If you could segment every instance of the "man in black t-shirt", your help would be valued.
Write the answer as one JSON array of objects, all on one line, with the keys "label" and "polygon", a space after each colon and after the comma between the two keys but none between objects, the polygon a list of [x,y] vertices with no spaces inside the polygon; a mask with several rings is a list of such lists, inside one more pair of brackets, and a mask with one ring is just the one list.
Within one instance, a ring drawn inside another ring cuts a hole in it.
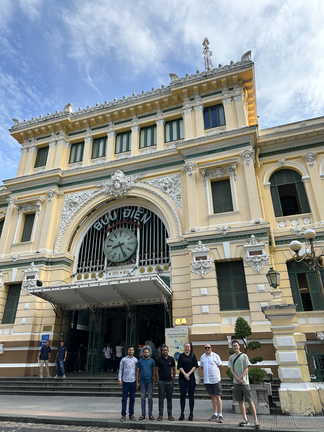
[{"label": "man in black t-shirt", "polygon": [[160,422],[163,418],[163,413],[165,394],[167,399],[167,405],[168,419],[171,421],[175,420],[172,415],[172,397],[175,378],[175,363],[174,358],[168,355],[169,351],[168,346],[164,345],[162,348],[162,355],[156,359],[156,381],[158,381],[159,405],[159,415],[157,419]]},{"label": "man in black t-shirt", "polygon": [[45,345],[41,347],[41,348],[38,355],[38,360],[40,363],[40,378],[43,378],[43,369],[45,363],[45,366],[47,374],[47,378],[50,378],[49,365],[49,361],[51,354],[51,349],[49,340],[47,340]]}]

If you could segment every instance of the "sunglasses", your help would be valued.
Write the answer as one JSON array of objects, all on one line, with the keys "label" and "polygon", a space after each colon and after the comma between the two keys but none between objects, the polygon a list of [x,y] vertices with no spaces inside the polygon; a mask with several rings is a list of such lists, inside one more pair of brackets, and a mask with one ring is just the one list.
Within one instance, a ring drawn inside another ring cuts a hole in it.
[{"label": "sunglasses", "polygon": [[208,349],[211,349],[211,347],[203,347],[207,350]]}]

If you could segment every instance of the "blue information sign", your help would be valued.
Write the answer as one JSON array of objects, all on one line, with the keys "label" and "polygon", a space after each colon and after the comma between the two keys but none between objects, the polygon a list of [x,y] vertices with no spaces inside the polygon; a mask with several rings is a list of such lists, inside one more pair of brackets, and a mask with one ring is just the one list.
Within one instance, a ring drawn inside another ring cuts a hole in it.
[{"label": "blue information sign", "polygon": [[49,334],[44,334],[46,335],[42,335],[42,341],[46,341],[49,340],[50,336]]},{"label": "blue information sign", "polygon": [[46,345],[46,341],[40,341],[40,346],[45,346]]}]

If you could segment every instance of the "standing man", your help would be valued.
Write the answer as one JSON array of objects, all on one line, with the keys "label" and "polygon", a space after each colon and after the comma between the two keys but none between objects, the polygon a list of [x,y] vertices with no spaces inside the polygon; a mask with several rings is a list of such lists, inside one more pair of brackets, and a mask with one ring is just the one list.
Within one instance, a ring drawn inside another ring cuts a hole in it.
[{"label": "standing man", "polygon": [[82,362],[84,354],[83,342],[82,344],[81,342],[77,350],[77,356],[74,369],[74,372],[82,372]]},{"label": "standing man", "polygon": [[211,396],[214,413],[209,420],[214,421],[218,420],[219,423],[223,423],[222,408],[221,393],[222,395],[221,382],[221,376],[220,371],[223,367],[222,362],[218,354],[212,352],[210,343],[206,343],[204,349],[205,347],[205,353],[201,357],[200,361],[200,365],[203,369],[204,377],[204,381],[205,387],[209,395]]},{"label": "standing man", "polygon": [[50,345],[49,340],[47,340],[45,346],[42,346],[39,352],[37,361],[40,361],[40,378],[43,378],[43,372],[44,362],[45,364],[46,371],[47,375],[47,378],[51,378],[49,370],[49,365],[48,365],[51,354],[51,349]]},{"label": "standing man", "polygon": [[59,378],[60,369],[61,369],[62,377],[62,378],[66,378],[65,371],[64,363],[65,363],[67,355],[67,348],[64,344],[64,341],[61,341],[58,350],[56,358],[56,374],[55,378]]},{"label": "standing man", "polygon": [[170,421],[174,421],[174,417],[172,415],[172,397],[175,378],[175,363],[174,358],[168,355],[169,351],[168,346],[164,345],[162,348],[162,356],[158,357],[156,361],[156,381],[158,381],[159,405],[159,415],[157,419],[160,422],[163,418],[164,400],[166,394],[167,402],[167,406],[168,418]]},{"label": "standing man", "polygon": [[149,419],[154,421],[153,412],[153,387],[155,387],[154,377],[155,371],[155,361],[150,357],[150,353],[148,348],[143,349],[143,357],[137,362],[136,381],[136,386],[137,390],[140,386],[141,392],[141,404],[142,414],[139,420],[144,420],[146,415],[146,394],[147,392]]},{"label": "standing man", "polygon": [[117,371],[119,370],[119,366],[123,355],[123,346],[121,341],[116,347],[116,360],[115,358],[116,363],[115,366]]},{"label": "standing man", "polygon": [[129,405],[129,420],[135,420],[134,412],[134,408],[136,387],[136,365],[138,360],[134,356],[134,347],[130,346],[128,349],[128,355],[121,360],[118,374],[119,386],[122,386],[123,393],[122,394],[122,409],[120,422],[124,422],[126,418],[127,401],[128,393],[130,398]]},{"label": "standing man", "polygon": [[105,372],[110,371],[112,364],[111,365],[112,350],[110,346],[110,343],[108,343],[103,349],[103,355],[104,359],[103,370]]},{"label": "standing man", "polygon": [[251,412],[254,418],[255,426],[256,429],[260,429],[260,425],[258,421],[255,406],[252,400],[252,396],[250,390],[249,379],[248,374],[248,370],[251,365],[248,356],[244,353],[240,353],[240,345],[235,339],[232,343],[232,347],[234,351],[234,354],[230,356],[228,366],[230,369],[233,376],[234,384],[234,393],[235,399],[239,402],[239,406],[243,417],[243,421],[239,423],[239,426],[249,426],[249,422],[247,418],[246,413],[244,401],[248,402]]}]

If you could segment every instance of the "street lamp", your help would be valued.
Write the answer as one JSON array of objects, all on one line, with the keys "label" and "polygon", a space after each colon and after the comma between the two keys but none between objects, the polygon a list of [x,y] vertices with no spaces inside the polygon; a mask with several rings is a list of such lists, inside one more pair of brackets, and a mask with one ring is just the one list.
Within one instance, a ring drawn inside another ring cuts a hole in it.
[{"label": "street lamp", "polygon": [[277,272],[271,267],[267,274],[266,275],[268,282],[271,287],[275,289],[279,286],[280,282],[280,274]]},{"label": "street lamp", "polygon": [[306,266],[312,270],[316,271],[323,301],[324,304],[324,290],[323,283],[320,271],[320,268],[324,269],[323,260],[324,255],[320,252],[316,258],[316,254],[317,250],[314,247],[314,240],[316,236],[316,232],[311,229],[307,229],[304,233],[305,238],[309,241],[308,247],[307,247],[303,256],[299,256],[299,252],[302,248],[302,244],[299,241],[295,240],[291,242],[289,246],[292,251],[295,252],[294,259],[297,262],[305,261]]}]

